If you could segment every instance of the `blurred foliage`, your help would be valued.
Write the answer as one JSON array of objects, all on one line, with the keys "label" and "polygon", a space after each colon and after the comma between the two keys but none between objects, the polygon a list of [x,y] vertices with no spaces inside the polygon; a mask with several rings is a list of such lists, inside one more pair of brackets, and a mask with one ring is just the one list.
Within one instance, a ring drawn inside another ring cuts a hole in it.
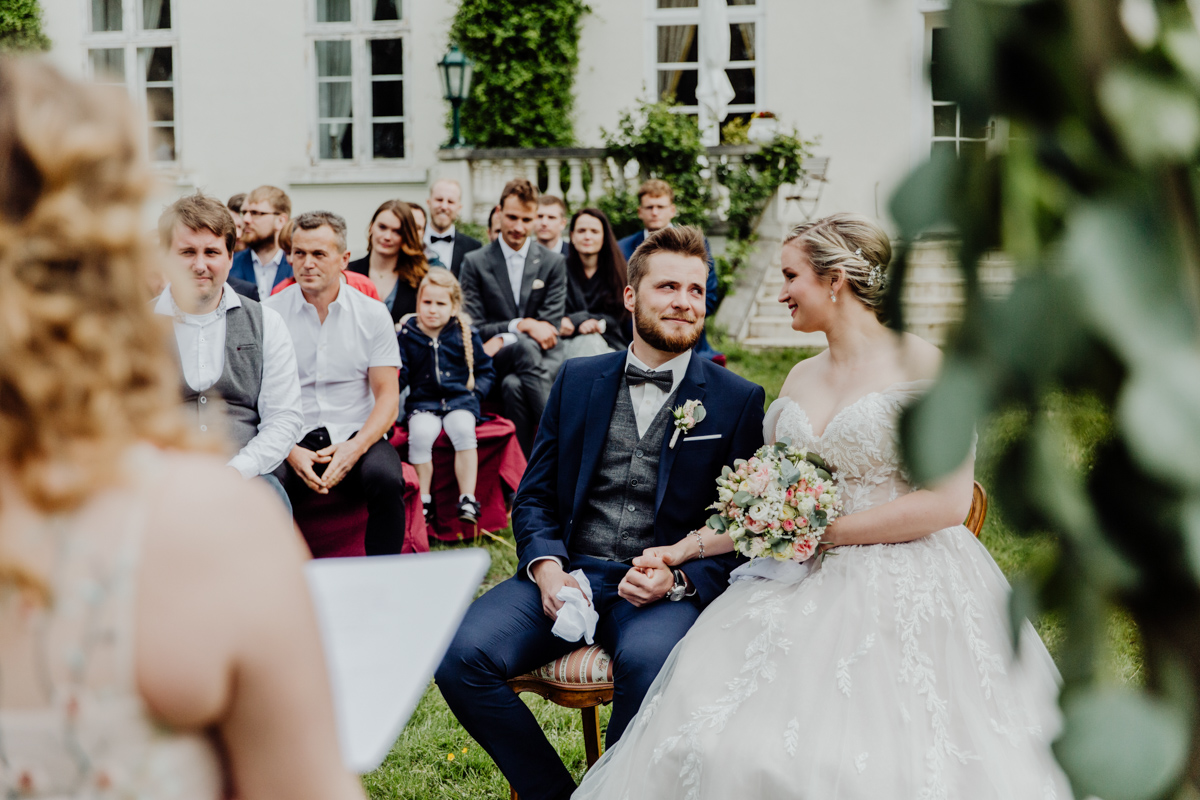
[{"label": "blurred foliage", "polygon": [[729,205],[726,215],[730,228],[729,237],[744,240],[753,236],[765,208],[783,184],[796,184],[804,174],[803,161],[811,155],[812,142],[802,140],[794,129],[791,133],[781,132],[755,152],[745,155],[739,162],[730,162],[727,158],[715,165],[717,181],[729,191]]},{"label": "blurred foliage", "polygon": [[570,147],[575,140],[572,122],[573,90],[579,54],[579,33],[582,19],[591,9],[580,0],[540,0],[535,4],[514,0],[461,0],[452,22],[450,37],[474,62],[474,78],[462,111],[462,134],[472,146],[480,148],[519,148]]},{"label": "blurred foliage", "polygon": [[[1013,584],[1013,623],[1049,610],[1062,622],[1058,661],[1063,675],[1065,727],[1054,748],[1078,795],[1129,800],[1196,796],[1200,773],[1195,700],[1200,672],[1200,189],[1200,35],[1187,2],[1176,0],[1046,0],[952,0],[947,34],[948,90],[968,127],[998,119],[1006,132],[986,157],[959,160],[940,152],[906,178],[891,202],[891,212],[900,229],[888,300],[892,325],[904,327],[900,293],[912,242],[926,232],[951,227],[957,232],[967,309],[937,385],[902,419],[905,454],[914,478],[927,482],[953,470],[968,454],[977,422],[998,412],[1008,415],[1013,429],[994,471],[993,495],[1013,531],[1053,538],[1043,568]],[[1145,686],[1110,687],[1099,680],[1111,607],[1134,619],[1144,651]],[[1053,410],[1060,397],[1087,399],[1113,420],[1111,431],[1092,452],[1072,454],[1066,420]],[[1006,299],[984,299],[977,279],[980,257],[1001,250],[1016,263],[1017,281]]]},{"label": "blurred foliage", "polygon": [[756,252],[757,234],[752,234],[748,238],[742,239],[731,237],[727,240],[725,251],[715,256],[714,260],[718,279],[718,290],[719,296],[724,297],[732,286],[737,274],[748,265],[752,256]]},{"label": "blurred foliage", "polygon": [[456,231],[476,239],[484,244],[488,244],[487,229],[485,226],[460,217],[455,223]]},{"label": "blurred foliage", "polygon": [[720,140],[723,145],[745,145],[751,143],[749,136],[750,120],[748,116],[734,115],[721,127]]},{"label": "blurred foliage", "polygon": [[24,51],[44,51],[50,49],[50,41],[43,32],[41,10],[38,0],[0,0],[0,53]]}]

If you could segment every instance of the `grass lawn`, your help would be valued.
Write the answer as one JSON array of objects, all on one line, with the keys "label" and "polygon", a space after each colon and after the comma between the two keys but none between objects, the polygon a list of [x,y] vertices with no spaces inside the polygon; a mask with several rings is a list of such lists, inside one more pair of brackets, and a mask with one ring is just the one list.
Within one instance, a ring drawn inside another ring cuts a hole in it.
[{"label": "grass lawn", "polygon": [[[452,798],[456,800],[497,800],[508,797],[508,785],[489,757],[459,726],[432,683],[382,767],[362,779],[373,800]],[[1000,511],[993,503],[980,538],[1008,576],[1035,569],[1053,555],[1053,542],[1045,538],[1019,536],[1006,525]],[[559,708],[530,694],[522,696],[577,779],[582,776],[585,764],[579,712]],[[729,368],[767,388],[767,403],[773,400],[791,367],[807,353],[783,350],[753,353],[719,339],[713,344],[727,353]],[[1137,631],[1129,619],[1116,613],[1111,616],[1107,680],[1122,683],[1142,681],[1141,659]],[[1080,463],[1088,463],[1093,447],[1108,431],[1108,418],[1096,404],[1063,401],[1053,413],[1062,414],[1073,434],[1071,456]],[[986,487],[995,464],[995,457],[1020,421],[1011,415],[1001,415],[982,430],[975,474]],[[480,593],[513,574],[516,562],[514,549],[489,540],[485,544],[493,563]],[[1056,618],[1046,614],[1036,625],[1053,655],[1062,639],[1062,626]],[[607,724],[608,708],[601,709],[601,724]],[[501,533],[511,543],[511,531]]]}]

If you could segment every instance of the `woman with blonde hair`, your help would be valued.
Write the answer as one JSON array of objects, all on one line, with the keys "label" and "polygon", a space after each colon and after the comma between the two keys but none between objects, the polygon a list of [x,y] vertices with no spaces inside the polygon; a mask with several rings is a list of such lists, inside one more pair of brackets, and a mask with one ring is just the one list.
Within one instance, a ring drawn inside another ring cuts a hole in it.
[{"label": "woman with blonde hair", "polygon": [[349,263],[345,270],[368,276],[391,313],[394,324],[400,322],[401,318],[416,311],[416,295],[418,286],[430,267],[422,242],[423,228],[415,223],[411,205],[401,200],[387,200],[377,208],[368,227],[367,255]]},{"label": "woman with blonde hair", "polygon": [[5,796],[202,798],[362,798],[361,787],[340,762],[328,681],[302,567],[304,553],[279,505],[264,489],[247,483],[191,442],[179,409],[179,372],[170,353],[170,332],[153,313],[145,287],[156,267],[141,224],[151,181],[135,115],[120,92],[73,83],[40,62],[0,59],[0,532],[0,784]]},{"label": "woman with blonde hair", "polygon": [[[927,388],[941,365],[937,348],[910,334],[895,334],[879,318],[892,253],[888,237],[876,223],[856,214],[837,214],[796,228],[782,248],[783,287],[778,300],[789,307],[794,330],[825,332],[830,348],[795,366],[765,417],[765,441],[785,441],[824,458],[836,475],[845,508],[824,531],[828,557],[801,561],[758,558],[732,572],[730,587],[708,606],[677,646],[648,692],[639,715],[574,793],[576,800],[752,797],[762,800],[901,798],[1069,798],[1072,793],[1048,746],[1059,728],[1056,668],[1031,625],[1024,623],[1019,652],[1014,652],[1007,610],[1009,584],[982,544],[962,524],[971,503],[973,461],[934,486],[913,486],[904,471],[896,438],[899,411]],[[670,546],[651,548],[633,562],[634,570],[674,565],[734,550],[730,536],[704,527]]]}]

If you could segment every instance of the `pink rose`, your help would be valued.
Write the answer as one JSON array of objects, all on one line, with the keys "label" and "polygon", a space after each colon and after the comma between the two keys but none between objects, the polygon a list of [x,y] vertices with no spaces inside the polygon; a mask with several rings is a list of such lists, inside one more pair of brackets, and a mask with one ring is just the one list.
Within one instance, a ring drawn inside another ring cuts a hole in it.
[{"label": "pink rose", "polygon": [[793,559],[799,562],[805,561],[813,555],[816,549],[816,544],[810,539],[806,538],[793,544],[794,555]]},{"label": "pink rose", "polygon": [[783,529],[789,532],[795,530],[795,524],[793,520],[789,519],[785,519],[782,523]]},{"label": "pink rose", "polygon": [[683,421],[686,427],[689,428],[694,427],[695,421],[693,415],[689,414],[683,417]]},{"label": "pink rose", "polygon": [[789,488],[785,493],[785,498],[790,501],[794,495],[793,489]]},{"label": "pink rose", "polygon": [[806,527],[809,523],[807,517],[800,517],[796,522],[797,525],[801,527]]}]

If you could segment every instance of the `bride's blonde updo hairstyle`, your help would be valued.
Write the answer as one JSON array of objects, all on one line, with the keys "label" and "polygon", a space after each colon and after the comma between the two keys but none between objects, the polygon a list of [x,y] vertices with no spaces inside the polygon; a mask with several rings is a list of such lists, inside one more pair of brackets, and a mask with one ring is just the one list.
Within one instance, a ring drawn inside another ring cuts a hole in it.
[{"label": "bride's blonde updo hairstyle", "polygon": [[33,505],[45,511],[69,510],[99,489],[120,479],[120,457],[129,445],[139,440],[165,447],[193,446],[179,410],[179,378],[162,322],[151,312],[149,286],[157,266],[141,213],[151,184],[133,111],[122,91],[72,82],[42,61],[0,57],[0,470],[10,476]]},{"label": "bride's blonde updo hairstyle", "polygon": [[839,272],[844,273],[849,289],[860,302],[873,310],[879,318],[883,319],[883,302],[892,250],[889,236],[876,222],[864,216],[850,213],[838,213],[795,227],[785,240],[784,245],[795,244],[802,249],[819,279],[834,280]]}]

